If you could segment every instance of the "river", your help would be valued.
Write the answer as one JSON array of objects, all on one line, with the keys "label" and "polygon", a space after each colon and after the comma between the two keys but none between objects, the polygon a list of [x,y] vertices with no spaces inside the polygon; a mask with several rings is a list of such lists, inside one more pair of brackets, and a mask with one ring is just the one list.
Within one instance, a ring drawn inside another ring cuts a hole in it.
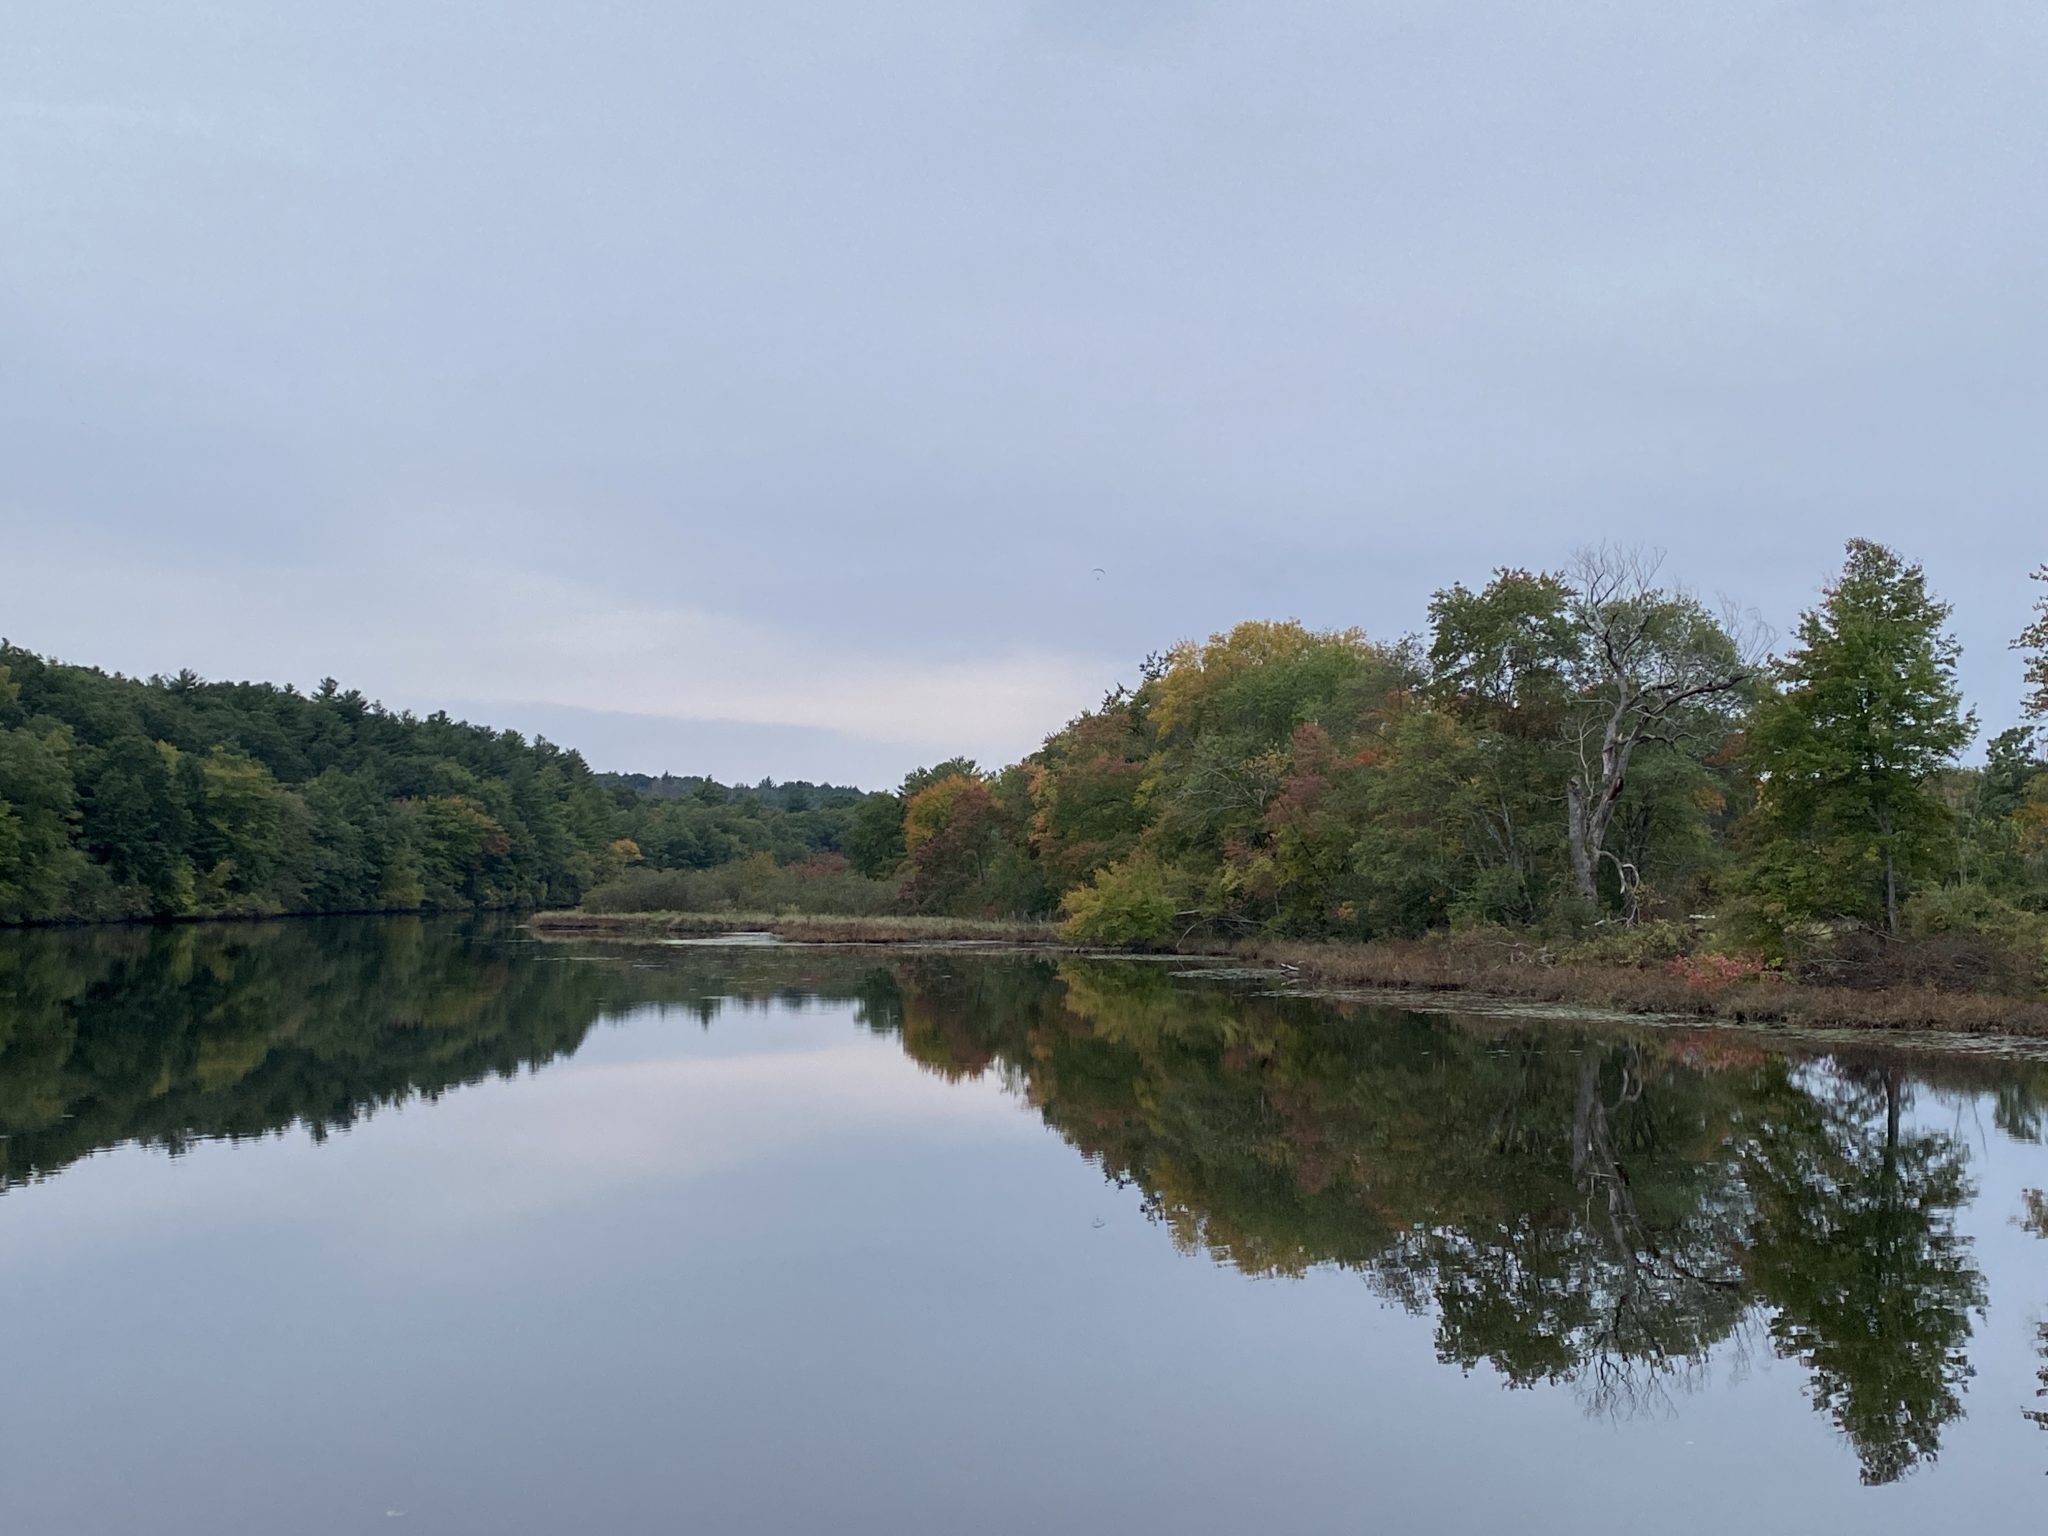
[{"label": "river", "polygon": [[504,920],[334,920],[0,933],[0,1528],[15,1536],[417,1533],[1664,1532],[2035,1532],[2048,1516],[2048,1064],[2020,1056],[1779,1039],[1758,1032],[1422,1013],[1274,993],[1272,981],[1179,964],[977,952],[536,942]]}]

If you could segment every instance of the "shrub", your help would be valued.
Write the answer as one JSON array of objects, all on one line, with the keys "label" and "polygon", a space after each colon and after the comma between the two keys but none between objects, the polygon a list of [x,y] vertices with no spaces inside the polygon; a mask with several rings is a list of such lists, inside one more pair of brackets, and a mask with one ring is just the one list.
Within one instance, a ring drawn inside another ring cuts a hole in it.
[{"label": "shrub", "polygon": [[1979,885],[1961,885],[1936,888],[1916,895],[1907,904],[1902,916],[1905,930],[1915,938],[1945,934],[1973,934],[2016,947],[2038,949],[2048,945],[2048,915],[2024,910]]},{"label": "shrub", "polygon": [[1660,919],[1629,927],[1613,927],[1600,930],[1572,947],[1566,954],[1569,960],[1632,967],[1640,967],[1668,963],[1699,948],[1699,934],[1691,925]]},{"label": "shrub", "polygon": [[1767,974],[1764,960],[1754,956],[1703,953],[1673,957],[1665,964],[1668,972],[1684,981],[1688,989],[1694,991],[1717,991],[1740,983],[1759,979]]},{"label": "shrub", "polygon": [[1902,935],[1893,937],[1860,925],[1844,924],[1808,932],[1792,948],[1788,968],[1797,979],[1870,990],[1922,987],[1945,992],[1986,991],[2027,994],[2048,983],[2048,916],[2023,910],[1977,886],[1953,886],[1921,892],[1905,906]]},{"label": "shrub", "polygon": [[770,855],[763,853],[705,870],[652,870],[635,867],[587,894],[582,909],[601,914],[663,911],[709,913],[740,911],[797,914],[880,915],[897,909],[898,887],[892,882],[870,879],[851,870],[837,855],[820,855],[800,865],[778,865]]},{"label": "shrub", "polygon": [[1903,915],[1906,932],[1920,944],[1957,951],[1974,950],[1984,954],[1983,970],[1973,984],[1995,981],[2008,985],[2034,986],[2048,982],[2048,914],[2025,910],[1977,885],[1936,888],[1910,899]]},{"label": "shrub", "polygon": [[1151,949],[1169,947],[1175,936],[1175,904],[1169,893],[1166,872],[1155,858],[1140,853],[1097,872],[1088,883],[1070,891],[1062,902],[1061,937],[1069,943],[1124,948]]}]

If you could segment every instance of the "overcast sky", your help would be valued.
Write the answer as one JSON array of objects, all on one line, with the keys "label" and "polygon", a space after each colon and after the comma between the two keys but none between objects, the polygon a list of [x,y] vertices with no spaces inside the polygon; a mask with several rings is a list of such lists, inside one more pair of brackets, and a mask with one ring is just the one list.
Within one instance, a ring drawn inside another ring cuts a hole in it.
[{"label": "overcast sky", "polygon": [[1783,632],[1858,533],[1896,543],[1955,605],[1969,689],[1990,729],[2015,718],[2028,569],[2048,556],[2048,6],[1954,0],[1466,5],[1335,0],[878,0],[874,3],[10,0],[0,28],[0,632],[29,648],[115,669],[350,683],[389,703],[544,731],[605,767],[883,782],[954,750],[1011,760],[1167,643],[1257,616],[1409,632],[1434,588],[1619,537],[1665,547],[1677,577],[1753,605]]}]

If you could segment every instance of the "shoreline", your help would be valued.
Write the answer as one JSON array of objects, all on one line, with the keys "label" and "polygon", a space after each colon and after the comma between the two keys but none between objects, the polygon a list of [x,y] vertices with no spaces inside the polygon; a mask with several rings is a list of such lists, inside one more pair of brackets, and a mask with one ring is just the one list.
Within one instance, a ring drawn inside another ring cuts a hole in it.
[{"label": "shoreline", "polygon": [[689,913],[667,912],[595,914],[572,911],[541,911],[530,916],[522,927],[550,937],[682,938],[765,933],[796,943],[883,945],[943,941],[1068,948],[1059,941],[1056,925],[1048,922],[909,916],[780,915],[769,913]]},{"label": "shoreline", "polygon": [[[1223,943],[1177,951],[1188,958],[1230,959],[1271,968],[1295,984],[1321,991],[1405,994],[1488,1003],[1584,1008],[1613,1014],[1741,1025],[1852,1030],[1874,1034],[1919,1033],[2048,1038],[2048,999],[1924,988],[1863,989],[1763,977],[1704,983],[1661,966],[1636,966],[1549,958],[1538,942],[1484,953],[1477,944],[1435,940],[1353,942],[1272,940]],[[1120,953],[1063,943],[1052,923],[923,917],[686,913],[591,914],[544,910],[523,925],[546,938],[711,938],[722,934],[765,933],[793,943],[888,945],[939,942],[975,942],[1039,948],[1075,955]]]},{"label": "shoreline", "polygon": [[1766,977],[1703,985],[1663,967],[1474,955],[1468,946],[1428,941],[1343,942],[1267,940],[1239,945],[1223,952],[1280,967],[1293,977],[1321,989],[1419,994],[1513,1004],[1575,1007],[1631,1016],[1675,1018],[1740,1025],[1853,1030],[1876,1034],[1904,1032],[2048,1038],[2048,1001],[1989,992],[1951,992],[1929,988],[1861,989]]}]

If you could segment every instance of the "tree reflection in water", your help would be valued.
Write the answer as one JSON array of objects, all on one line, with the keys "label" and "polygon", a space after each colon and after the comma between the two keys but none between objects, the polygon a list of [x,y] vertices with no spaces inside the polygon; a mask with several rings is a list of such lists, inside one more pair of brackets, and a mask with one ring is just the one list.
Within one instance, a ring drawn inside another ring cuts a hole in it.
[{"label": "tree reflection in water", "polygon": [[1338,1266],[1434,1323],[1438,1358],[1465,1371],[1490,1366],[1511,1386],[1569,1385],[1596,1414],[1630,1414],[1698,1381],[1731,1341],[1758,1340],[1806,1369],[1813,1403],[1854,1445],[1866,1482],[1891,1482],[1936,1455],[1972,1375],[1967,1350],[1986,1292],[1955,1214],[1973,1195],[1960,1139],[1908,1123],[1915,1091],[1988,1092],[2007,1134],[2039,1134],[2044,1070],[2014,1062],[1794,1056],[1725,1032],[1431,1017],[1174,978],[1162,965],[931,953],[883,957],[851,950],[622,950],[515,943],[491,926],[403,920],[0,936],[0,1187],[48,1175],[94,1150],[130,1140],[168,1147],[303,1127],[317,1137],[387,1105],[567,1057],[599,1019],[648,1003],[685,1009],[700,1020],[778,999],[835,999],[947,1080],[995,1074],[1113,1181],[1133,1187],[1180,1248],[1261,1276]]},{"label": "tree reflection in water", "polygon": [[[2048,1238],[2048,1192],[2033,1188],[2023,1193],[2024,1213],[2021,1220],[2023,1226],[2038,1237]],[[2043,1363],[2038,1375],[2039,1387],[2035,1396],[2048,1400],[2048,1320],[2037,1325],[2037,1341]],[[2024,1411],[2024,1418],[2048,1430],[2048,1409],[2033,1409]]]},{"label": "tree reflection in water", "polygon": [[[1180,1246],[1258,1274],[1296,1274],[1325,1263],[1359,1271],[1379,1293],[1436,1318],[1438,1357],[1467,1370],[1487,1363],[1511,1385],[1570,1384],[1598,1414],[1630,1414],[1699,1379],[1716,1347],[1747,1330],[1807,1369],[1814,1403],[1854,1445],[1867,1483],[1892,1482],[1936,1454],[1971,1374],[1966,1350],[1985,1290],[1954,1215],[1972,1196],[1963,1143],[1951,1133],[1905,1129],[1912,1085],[1902,1065],[1796,1059],[1725,1034],[1446,1020],[1176,983],[1158,969],[1073,962],[1057,968],[1050,997],[995,998],[987,978],[902,967],[895,1027],[914,1056],[944,1073],[1007,1070],[1051,1126],[1119,1181],[1135,1185]],[[2004,1085],[2002,1113],[2036,1114],[2039,1070],[2004,1065],[2028,1086]]]}]

